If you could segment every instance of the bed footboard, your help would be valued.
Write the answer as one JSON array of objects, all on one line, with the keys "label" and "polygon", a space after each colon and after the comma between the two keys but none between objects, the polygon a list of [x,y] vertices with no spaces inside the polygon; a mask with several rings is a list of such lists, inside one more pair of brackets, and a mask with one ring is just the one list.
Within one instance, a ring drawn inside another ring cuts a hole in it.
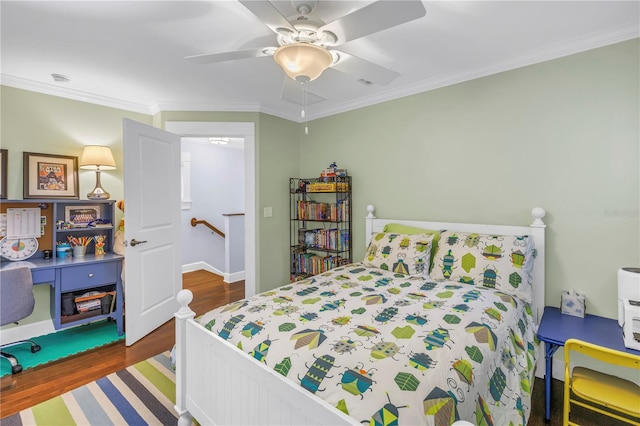
[{"label": "bed footboard", "polygon": [[218,336],[209,332],[194,320],[194,314],[188,306],[194,296],[189,290],[181,290],[177,297],[181,309],[176,314],[176,410],[180,417],[178,425],[190,425],[193,417],[201,424],[236,425],[260,424],[289,425],[325,424],[338,425],[358,424],[355,420],[297,386],[245,353],[234,348]]}]

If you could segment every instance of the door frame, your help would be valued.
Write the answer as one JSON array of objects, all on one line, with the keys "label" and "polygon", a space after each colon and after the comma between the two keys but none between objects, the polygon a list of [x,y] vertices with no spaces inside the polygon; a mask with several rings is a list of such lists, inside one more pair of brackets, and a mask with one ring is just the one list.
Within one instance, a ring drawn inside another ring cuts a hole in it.
[{"label": "door frame", "polygon": [[259,278],[256,272],[258,243],[257,239],[256,218],[256,168],[255,122],[201,122],[167,121],[164,126],[165,130],[176,134],[182,137],[208,137],[214,135],[222,135],[230,137],[244,137],[245,199],[245,297],[255,296]]}]

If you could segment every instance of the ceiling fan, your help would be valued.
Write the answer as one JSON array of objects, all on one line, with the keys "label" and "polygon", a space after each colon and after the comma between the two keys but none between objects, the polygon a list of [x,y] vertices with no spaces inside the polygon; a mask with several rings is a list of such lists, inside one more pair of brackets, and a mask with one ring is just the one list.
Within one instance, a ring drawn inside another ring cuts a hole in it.
[{"label": "ceiling fan", "polygon": [[329,67],[354,76],[365,84],[387,85],[400,74],[395,71],[378,65],[339,50],[335,48],[353,40],[379,32],[425,16],[426,11],[421,1],[391,1],[379,0],[346,15],[331,22],[326,23],[314,13],[317,4],[317,0],[291,0],[294,14],[286,19],[270,1],[238,0],[242,5],[263,21],[264,24],[276,34],[277,47],[272,46],[219,53],[212,53],[189,56],[185,58],[193,63],[204,64],[266,56],[272,56],[290,78],[304,84],[318,77]]}]

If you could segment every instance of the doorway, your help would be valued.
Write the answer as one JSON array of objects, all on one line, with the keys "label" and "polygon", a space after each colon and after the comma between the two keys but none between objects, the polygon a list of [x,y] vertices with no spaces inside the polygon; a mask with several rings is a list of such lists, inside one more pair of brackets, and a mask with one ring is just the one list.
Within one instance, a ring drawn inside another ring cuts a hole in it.
[{"label": "doorway", "polygon": [[255,126],[253,122],[248,123],[238,122],[183,122],[171,121],[165,123],[165,130],[183,137],[208,137],[212,135],[222,135],[244,139],[244,157],[245,189],[244,193],[245,221],[245,297],[254,296],[258,284],[257,280],[256,267],[257,256],[256,252],[257,242],[256,219],[256,185],[255,178],[256,174],[255,151]]},{"label": "doorway", "polygon": [[184,250],[182,252],[182,273],[203,269],[224,277],[224,282],[231,283],[245,280],[245,257],[244,208],[245,193],[244,138],[211,135],[210,137],[181,137],[182,163],[182,215],[181,231]]}]

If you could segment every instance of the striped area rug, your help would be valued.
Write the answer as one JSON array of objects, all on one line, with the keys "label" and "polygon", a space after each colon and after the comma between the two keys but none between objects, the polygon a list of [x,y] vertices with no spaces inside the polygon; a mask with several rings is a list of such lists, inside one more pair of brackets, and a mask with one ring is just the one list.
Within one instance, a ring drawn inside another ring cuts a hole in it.
[{"label": "striped area rug", "polygon": [[170,363],[169,352],[165,352],[98,380],[3,419],[1,426],[26,425],[159,425],[177,424],[177,417],[173,408],[175,403],[175,375]]}]

